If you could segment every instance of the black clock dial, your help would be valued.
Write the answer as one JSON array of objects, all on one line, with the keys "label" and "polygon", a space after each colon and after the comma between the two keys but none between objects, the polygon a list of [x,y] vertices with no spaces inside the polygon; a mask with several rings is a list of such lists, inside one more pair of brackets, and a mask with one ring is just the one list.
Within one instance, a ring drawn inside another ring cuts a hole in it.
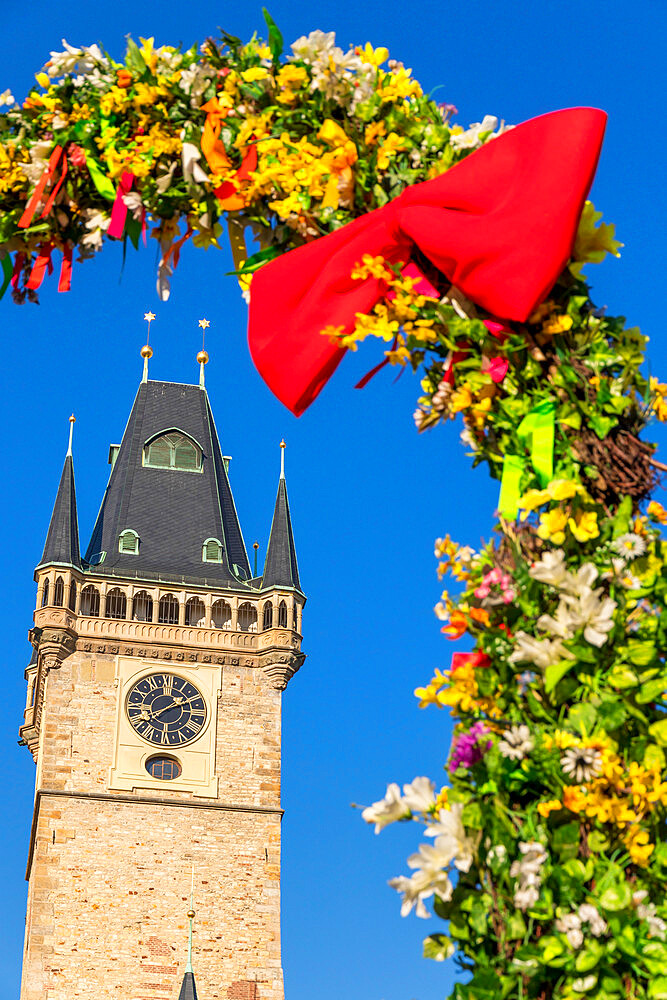
[{"label": "black clock dial", "polygon": [[153,673],[143,678],[132,686],[127,697],[126,709],[129,722],[138,735],[151,744],[164,747],[179,747],[191,742],[201,734],[206,722],[206,703],[200,691],[190,682],[179,676],[168,673]]}]

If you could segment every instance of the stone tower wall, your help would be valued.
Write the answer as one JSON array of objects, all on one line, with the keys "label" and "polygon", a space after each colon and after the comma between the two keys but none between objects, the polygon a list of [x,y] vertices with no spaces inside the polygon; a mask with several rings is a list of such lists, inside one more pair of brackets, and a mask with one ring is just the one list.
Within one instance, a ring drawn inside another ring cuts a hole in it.
[{"label": "stone tower wall", "polygon": [[[283,1000],[280,950],[280,693],[264,668],[222,662],[215,668],[203,663],[191,669],[220,671],[215,752],[216,797],[163,788],[112,789],[109,782],[118,723],[118,654],[82,650],[80,641],[72,654],[41,665],[37,705],[39,711],[36,803],[29,859],[29,893],[21,1000],[176,1000],[186,961],[187,921],[192,864],[195,868],[194,968],[200,1000]],[[163,661],[164,649],[157,660],[135,657],[138,666],[178,672],[179,663]]]}]

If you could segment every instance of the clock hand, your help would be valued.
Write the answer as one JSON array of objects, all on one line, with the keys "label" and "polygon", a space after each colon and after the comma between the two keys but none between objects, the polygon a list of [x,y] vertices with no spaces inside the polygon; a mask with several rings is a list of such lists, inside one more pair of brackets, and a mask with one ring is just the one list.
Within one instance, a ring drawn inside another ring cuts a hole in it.
[{"label": "clock hand", "polygon": [[180,707],[185,700],[182,697],[178,696],[173,698],[172,704],[169,704],[160,709],[156,712],[151,712],[148,718],[156,718],[164,712],[169,710],[175,707]]}]

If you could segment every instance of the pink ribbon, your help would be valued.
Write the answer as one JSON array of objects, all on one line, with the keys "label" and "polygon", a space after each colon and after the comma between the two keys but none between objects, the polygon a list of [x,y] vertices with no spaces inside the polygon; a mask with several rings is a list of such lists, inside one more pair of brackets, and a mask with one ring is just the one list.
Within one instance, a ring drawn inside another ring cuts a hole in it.
[{"label": "pink ribbon", "polygon": [[135,180],[135,175],[129,171],[124,171],[121,176],[112,210],[110,224],[107,233],[108,236],[118,239],[122,239],[128,209],[124,201],[124,196],[128,194],[131,190]]}]

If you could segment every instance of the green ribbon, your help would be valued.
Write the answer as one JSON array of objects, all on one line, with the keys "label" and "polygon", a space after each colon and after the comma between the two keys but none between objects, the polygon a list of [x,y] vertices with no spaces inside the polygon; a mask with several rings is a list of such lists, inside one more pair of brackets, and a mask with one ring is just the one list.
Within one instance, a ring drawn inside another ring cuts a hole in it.
[{"label": "green ribbon", "polygon": [[6,253],[2,259],[1,264],[3,275],[3,280],[2,285],[0,288],[0,299],[2,299],[11,281],[13,274],[13,266],[10,254]]},{"label": "green ribbon", "polygon": [[[553,477],[553,465],[556,404],[550,400],[544,400],[531,409],[517,428],[517,439],[529,452],[530,460],[541,487],[546,487]],[[504,459],[498,508],[501,516],[510,521],[517,517],[521,482],[526,464],[525,457],[517,455],[506,455]]]}]

